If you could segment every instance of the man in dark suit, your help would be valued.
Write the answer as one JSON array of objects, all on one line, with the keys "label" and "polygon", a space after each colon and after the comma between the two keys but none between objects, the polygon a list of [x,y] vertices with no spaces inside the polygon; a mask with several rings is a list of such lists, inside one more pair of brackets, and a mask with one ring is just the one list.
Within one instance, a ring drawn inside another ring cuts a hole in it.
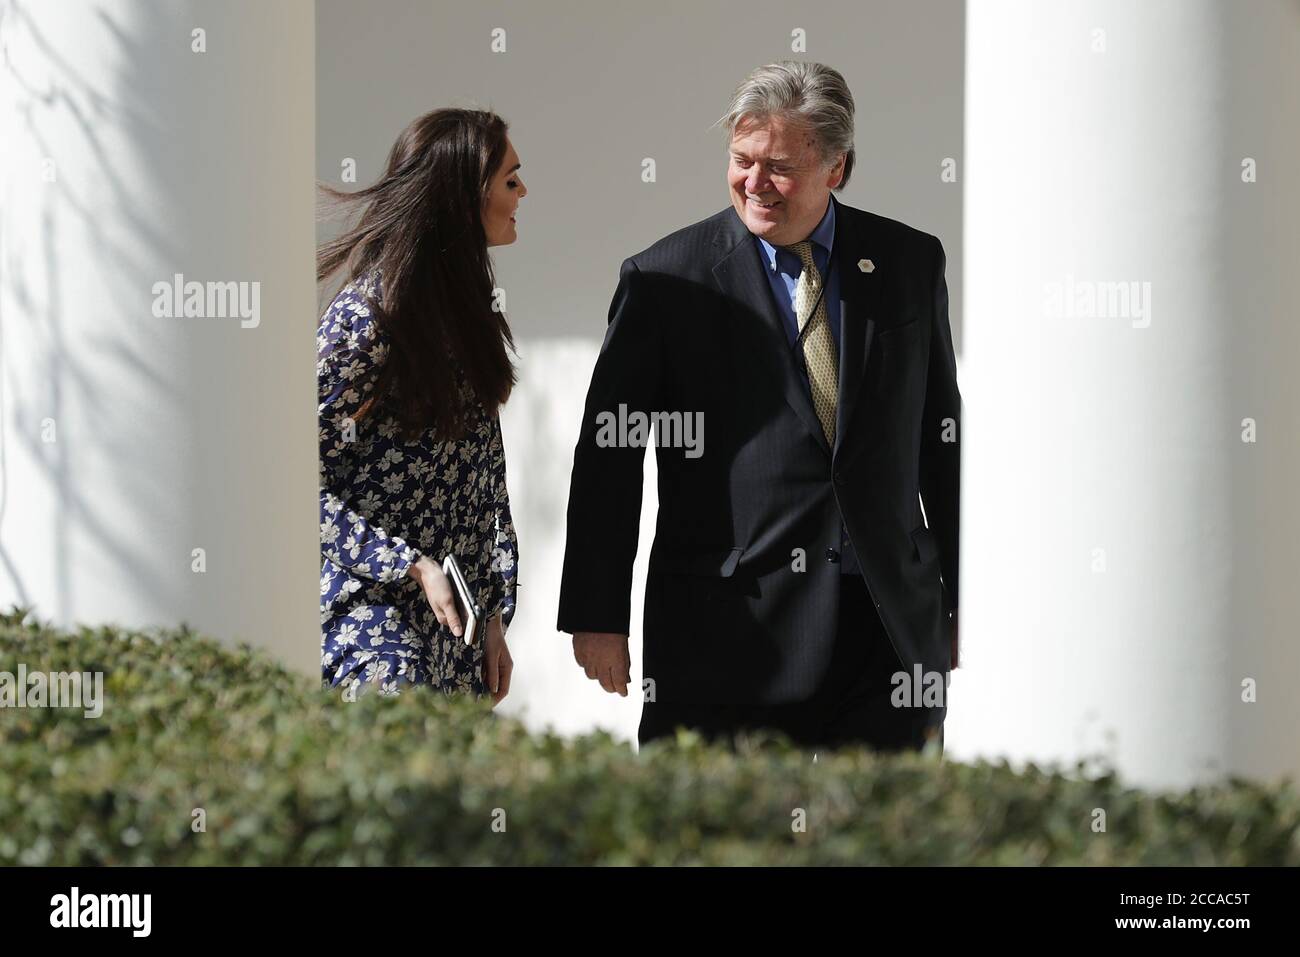
[{"label": "man in dark suit", "polygon": [[[666,237],[623,263],[601,352],[592,377],[573,468],[558,628],[572,634],[576,661],[607,691],[627,694],[631,578],[638,536],[645,437],[627,423],[671,424],[656,442],[659,508],[645,591],[641,744],[687,726],[716,738],[755,728],[775,728],[810,748],[860,743],[882,750],[916,749],[942,737],[949,669],[956,666],[961,402],[949,322],[944,249],[937,238],[898,222],[844,205],[831,194],[846,185],[854,162],[852,97],[839,73],[821,64],[785,62],[757,69],[737,90],[723,122],[730,136],[730,208]],[[691,443],[681,424],[702,425]]]}]

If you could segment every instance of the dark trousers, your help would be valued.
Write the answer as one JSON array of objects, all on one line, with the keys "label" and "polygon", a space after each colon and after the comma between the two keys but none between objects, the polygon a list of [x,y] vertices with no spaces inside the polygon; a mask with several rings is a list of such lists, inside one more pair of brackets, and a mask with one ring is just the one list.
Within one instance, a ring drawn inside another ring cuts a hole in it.
[{"label": "dark trousers", "polygon": [[911,694],[904,696],[910,706],[894,707],[898,672],[906,673],[910,682],[914,675],[904,667],[887,636],[861,575],[843,575],[838,629],[830,667],[812,698],[788,704],[759,706],[728,703],[698,704],[688,708],[665,708],[663,703],[646,703],[639,735],[640,743],[674,734],[677,726],[695,729],[708,739],[734,745],[737,734],[760,729],[780,730],[800,746],[812,750],[861,745],[880,752],[919,750],[933,739],[942,752],[945,707],[910,707]]}]

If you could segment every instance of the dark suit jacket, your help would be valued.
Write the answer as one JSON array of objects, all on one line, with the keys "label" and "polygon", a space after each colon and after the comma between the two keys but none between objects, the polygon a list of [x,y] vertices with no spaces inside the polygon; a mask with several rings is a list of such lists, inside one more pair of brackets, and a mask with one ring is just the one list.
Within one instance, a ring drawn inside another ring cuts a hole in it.
[{"label": "dark suit jacket", "polygon": [[623,263],[602,348],[591,380],[572,475],[558,621],[559,630],[629,633],[631,577],[638,536],[644,448],[598,446],[596,417],[601,411],[703,412],[703,455],[691,459],[683,448],[656,448],[659,510],[650,557],[644,616],[643,677],[653,680],[656,703],[696,707],[713,701],[767,705],[806,699],[825,675],[837,631],[842,516],[882,622],[904,666],[942,673],[949,669],[948,608],[957,606],[958,588],[960,401],[949,321],[944,248],[935,237],[890,219],[841,204],[837,201],[834,249],[841,289],[840,389],[835,448],[828,447],[782,324],[755,241],[732,208],[671,234]]}]

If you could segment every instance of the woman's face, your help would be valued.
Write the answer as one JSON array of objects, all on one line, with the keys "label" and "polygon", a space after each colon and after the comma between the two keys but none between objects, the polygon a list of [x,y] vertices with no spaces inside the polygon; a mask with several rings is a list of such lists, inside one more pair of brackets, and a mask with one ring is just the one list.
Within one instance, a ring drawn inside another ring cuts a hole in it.
[{"label": "woman's face", "polygon": [[521,164],[513,146],[507,137],[507,146],[504,160],[492,179],[484,205],[484,228],[488,246],[510,245],[517,239],[515,216],[520,200],[528,193],[518,173]]}]

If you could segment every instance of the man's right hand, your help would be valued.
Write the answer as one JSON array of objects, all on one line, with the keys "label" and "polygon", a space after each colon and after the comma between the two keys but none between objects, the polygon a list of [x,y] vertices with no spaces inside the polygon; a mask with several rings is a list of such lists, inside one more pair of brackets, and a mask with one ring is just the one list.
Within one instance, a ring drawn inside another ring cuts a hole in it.
[{"label": "man's right hand", "polygon": [[631,680],[630,671],[630,659],[627,635],[614,633],[578,632],[573,634],[574,657],[579,666],[583,667],[588,678],[599,681],[604,690],[612,693],[616,691],[625,698],[628,693],[627,687]]}]

